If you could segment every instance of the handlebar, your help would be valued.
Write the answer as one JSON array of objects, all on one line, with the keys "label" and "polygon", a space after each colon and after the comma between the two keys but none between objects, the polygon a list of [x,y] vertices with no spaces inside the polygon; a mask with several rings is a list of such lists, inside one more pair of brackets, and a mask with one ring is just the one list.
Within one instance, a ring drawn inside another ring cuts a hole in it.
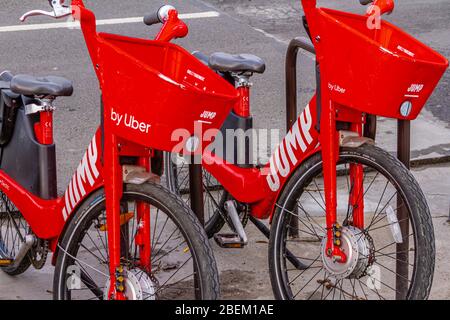
[{"label": "handlebar", "polygon": [[172,10],[176,10],[173,6],[169,5],[165,5],[161,7],[154,13],[149,14],[145,16],[143,20],[146,25],[153,25],[159,23],[164,23],[169,17],[169,12]]},{"label": "handlebar", "polygon": [[360,4],[363,5],[367,5],[371,3],[372,3],[372,6],[368,8],[368,10],[367,14],[370,15],[373,13],[373,7],[375,6],[379,8],[380,10],[380,14],[389,14],[393,12],[395,5],[394,0],[359,0]]},{"label": "handlebar", "polygon": [[171,41],[172,39],[185,37],[188,33],[188,28],[186,24],[179,18],[177,10],[173,6],[169,5],[164,5],[158,9],[156,13],[149,14],[145,16],[143,20],[146,25],[151,25],[159,23],[162,23],[163,25],[161,29],[157,35],[155,39],[160,41],[167,42]]},{"label": "handlebar", "polygon": [[[95,23],[95,15],[84,7],[83,0],[72,0],[72,5],[65,5],[63,0],[48,0],[54,11],[33,10],[26,13],[19,19],[23,22],[30,16],[43,15],[55,18],[60,18],[73,15],[74,19],[80,20],[83,32],[92,40],[92,33],[96,34]],[[188,33],[188,27],[183,21],[179,19],[177,10],[173,6],[165,5],[160,7],[156,13],[147,15],[143,19],[145,24],[150,25],[158,23],[164,24],[154,40],[166,42],[170,42],[172,39],[185,37]],[[78,13],[74,12],[73,7],[79,7],[85,14],[86,20],[85,18],[84,23],[88,19],[90,23],[86,23],[84,29],[83,26],[83,20]]]},{"label": "handlebar", "polygon": [[375,12],[377,12],[373,9],[378,8],[379,12],[380,15],[392,13],[395,7],[395,5],[394,0],[375,0],[371,1],[365,0],[360,0],[361,5],[362,4],[367,2],[367,4],[371,2],[374,3],[368,8],[367,13],[367,15],[371,15]]},{"label": "handlebar", "polygon": [[150,26],[161,22],[159,16],[158,12],[156,12],[154,13],[145,15],[143,20],[146,25]]}]

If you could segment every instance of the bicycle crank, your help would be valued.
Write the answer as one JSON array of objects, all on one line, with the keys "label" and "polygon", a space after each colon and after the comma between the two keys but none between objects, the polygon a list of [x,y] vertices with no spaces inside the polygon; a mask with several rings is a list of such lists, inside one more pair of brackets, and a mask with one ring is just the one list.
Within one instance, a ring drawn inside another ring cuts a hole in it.
[{"label": "bicycle crank", "polygon": [[248,243],[248,239],[244,229],[244,227],[237,211],[235,202],[233,200],[229,200],[225,202],[224,207],[228,214],[229,219],[230,228],[236,232],[232,233],[215,234],[214,237],[215,240],[218,245],[223,248],[242,248]]},{"label": "bicycle crank", "polygon": [[23,259],[27,257],[27,255],[35,243],[36,239],[34,235],[29,235],[25,236],[24,241],[21,245],[15,257],[12,257],[4,256],[6,250],[5,250],[0,247],[0,266],[3,267],[8,267],[12,265],[13,268],[17,268],[21,263]]},{"label": "bicycle crank", "polygon": [[322,261],[325,268],[329,274],[338,280],[346,278],[360,278],[365,276],[367,269],[375,262],[373,242],[370,236],[365,232],[352,226],[345,226],[341,228],[340,247],[347,257],[345,262],[336,261],[333,257],[328,256],[326,252],[327,239],[324,237],[321,247]]},{"label": "bicycle crank", "polygon": [[9,266],[13,263],[13,259],[11,259],[7,253],[6,248],[4,248],[4,245],[0,238],[0,267],[5,267]]}]

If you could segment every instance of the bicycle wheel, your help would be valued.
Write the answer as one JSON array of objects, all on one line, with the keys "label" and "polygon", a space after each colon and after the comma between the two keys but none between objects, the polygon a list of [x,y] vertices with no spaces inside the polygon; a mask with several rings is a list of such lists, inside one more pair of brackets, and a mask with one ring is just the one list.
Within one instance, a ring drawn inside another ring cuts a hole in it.
[{"label": "bicycle wheel", "polygon": [[[204,231],[195,216],[180,200],[167,190],[156,184],[145,184],[143,185],[125,185],[121,203],[123,219],[121,219],[121,254],[122,263],[125,267],[125,293],[128,299],[164,300],[183,299],[217,299],[219,295],[218,273],[213,253]],[[99,190],[88,198],[75,213],[60,244],[54,279],[54,298],[63,300],[88,299],[106,299],[109,288],[109,278],[108,239],[106,229],[105,199],[103,190]],[[136,214],[137,203],[148,204],[151,209],[151,273],[139,267],[139,251],[135,236],[140,224]]]},{"label": "bicycle wheel", "polygon": [[[341,245],[348,258],[345,263],[333,262],[326,254],[325,237],[326,229],[321,154],[314,155],[299,167],[287,184],[278,201],[272,225],[269,249],[269,260],[271,280],[275,298],[281,299],[426,299],[430,292],[434,269],[435,255],[434,236],[431,216],[423,193],[411,173],[396,159],[388,153],[374,146],[365,145],[354,149],[343,148],[340,153],[337,182],[338,221],[342,227]],[[352,208],[349,204],[349,196],[352,184],[349,180],[349,164],[361,164],[364,169],[363,188],[357,193],[364,198],[364,229],[359,229],[353,226]],[[286,260],[287,249],[307,266],[302,269],[297,269]],[[292,237],[293,229],[292,219],[299,222]],[[406,215],[397,214],[400,208]]]},{"label": "bicycle wheel", "polygon": [[[229,194],[213,176],[210,173],[203,169],[204,212],[205,216],[205,231],[209,238],[213,237],[217,233],[224,227],[226,212],[224,208],[224,204],[229,198]],[[178,195],[188,204],[190,203],[189,188],[189,166],[184,159],[184,158],[175,154],[165,153],[165,158],[164,162],[166,182],[168,189]]]},{"label": "bicycle wheel", "polygon": [[19,275],[26,271],[30,266],[32,262],[28,254],[18,266],[14,266],[14,260],[21,246],[24,242],[26,236],[31,232],[28,224],[15,206],[3,192],[0,192],[0,247],[1,255],[12,260],[13,264],[7,264],[3,266],[0,265],[0,269],[9,275],[14,276]]}]

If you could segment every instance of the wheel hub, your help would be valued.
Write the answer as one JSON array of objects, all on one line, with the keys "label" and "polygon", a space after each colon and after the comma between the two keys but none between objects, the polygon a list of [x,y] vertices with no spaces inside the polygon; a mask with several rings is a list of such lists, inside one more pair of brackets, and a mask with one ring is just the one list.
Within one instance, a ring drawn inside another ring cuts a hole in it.
[{"label": "wheel hub", "polygon": [[[125,288],[124,293],[127,300],[156,300],[157,283],[146,273],[139,269],[134,269],[130,270],[124,270],[125,278],[123,283]],[[108,279],[105,286],[104,293],[104,299],[108,301],[108,297],[110,286],[110,280]]]},{"label": "wheel hub", "polygon": [[326,237],[322,240],[321,251],[323,265],[328,272],[337,279],[352,278],[358,278],[363,277],[368,267],[374,262],[373,256],[374,250],[370,236],[359,229],[352,226],[344,226],[341,231],[341,248],[347,257],[347,261],[343,263],[336,261],[331,257],[326,254],[326,245],[327,241]]}]

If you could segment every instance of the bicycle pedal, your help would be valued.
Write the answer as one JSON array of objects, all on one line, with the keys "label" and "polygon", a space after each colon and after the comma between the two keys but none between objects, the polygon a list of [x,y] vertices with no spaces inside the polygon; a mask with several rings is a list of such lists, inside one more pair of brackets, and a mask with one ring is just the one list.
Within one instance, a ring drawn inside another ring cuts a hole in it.
[{"label": "bicycle pedal", "polygon": [[[126,213],[121,213],[120,216],[120,224],[121,226],[129,222],[134,216],[134,212],[130,212]],[[98,226],[98,229],[103,232],[107,231],[107,227],[106,223]]]},{"label": "bicycle pedal", "polygon": [[6,267],[12,264],[13,263],[13,259],[9,258],[4,247],[4,246],[3,242],[0,242],[0,267]]},{"label": "bicycle pedal", "polygon": [[232,233],[226,233],[224,234],[216,234],[215,233],[214,238],[217,244],[222,248],[243,248],[246,244],[239,236],[238,234]]},{"label": "bicycle pedal", "polygon": [[0,267],[7,267],[13,264],[13,260],[11,259],[0,259]]}]

